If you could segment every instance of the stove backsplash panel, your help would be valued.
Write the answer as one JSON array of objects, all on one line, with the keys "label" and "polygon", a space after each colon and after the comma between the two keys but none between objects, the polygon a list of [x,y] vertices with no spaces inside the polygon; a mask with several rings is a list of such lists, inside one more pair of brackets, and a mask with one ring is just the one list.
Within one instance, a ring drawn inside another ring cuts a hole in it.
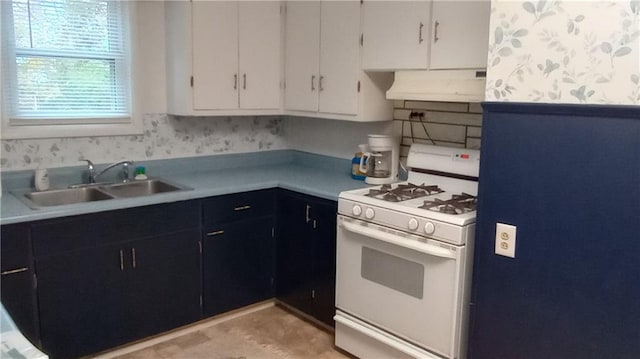
[{"label": "stove backsplash panel", "polygon": [[394,127],[398,137],[402,139],[400,150],[401,160],[405,163],[409,148],[412,143],[422,143],[453,147],[479,149],[481,144],[482,110],[480,103],[464,103],[442,102],[395,100],[394,105]]}]

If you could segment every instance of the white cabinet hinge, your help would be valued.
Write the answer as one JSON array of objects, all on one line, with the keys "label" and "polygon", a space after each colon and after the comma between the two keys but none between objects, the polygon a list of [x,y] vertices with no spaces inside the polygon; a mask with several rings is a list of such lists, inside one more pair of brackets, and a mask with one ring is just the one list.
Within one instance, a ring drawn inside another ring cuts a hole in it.
[{"label": "white cabinet hinge", "polygon": [[192,75],[190,78],[190,86],[193,87],[194,85],[194,78]]},{"label": "white cabinet hinge", "polygon": [[202,309],[203,306],[203,299],[202,295],[200,295],[199,300],[199,304]]},{"label": "white cabinet hinge", "polygon": [[361,83],[359,80],[357,83],[357,92],[360,93],[361,89]]},{"label": "white cabinet hinge", "polygon": [[315,290],[312,290],[311,295],[312,299],[315,299]]},{"label": "white cabinet hinge", "polygon": [[362,33],[361,32],[360,41],[360,45],[362,48],[364,39],[364,34]]}]

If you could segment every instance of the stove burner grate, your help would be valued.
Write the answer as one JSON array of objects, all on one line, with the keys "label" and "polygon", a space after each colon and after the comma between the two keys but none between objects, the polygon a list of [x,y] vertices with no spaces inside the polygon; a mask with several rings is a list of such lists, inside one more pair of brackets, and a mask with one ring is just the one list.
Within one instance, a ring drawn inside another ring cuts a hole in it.
[{"label": "stove burner grate", "polygon": [[454,194],[450,199],[446,200],[437,199],[431,200],[425,200],[423,205],[417,208],[419,208],[455,215],[475,211],[477,203],[477,197],[466,193]]},{"label": "stove burner grate", "polygon": [[418,185],[410,183],[407,184],[399,184],[394,188],[389,184],[385,184],[380,187],[381,188],[371,189],[366,196],[377,198],[390,202],[399,202],[445,192],[436,185],[426,185],[424,184]]}]

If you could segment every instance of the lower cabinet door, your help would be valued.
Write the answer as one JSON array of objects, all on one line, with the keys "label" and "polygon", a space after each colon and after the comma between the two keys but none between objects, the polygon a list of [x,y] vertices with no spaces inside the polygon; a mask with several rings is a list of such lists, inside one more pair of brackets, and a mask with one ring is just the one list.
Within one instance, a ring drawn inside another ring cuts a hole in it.
[{"label": "lower cabinet door", "polygon": [[129,329],[126,316],[124,292],[126,277],[126,269],[120,255],[121,245],[111,245],[60,254],[35,261],[38,274],[38,294],[42,349],[52,358],[74,358],[93,353],[127,342]]},{"label": "lower cabinet door", "polygon": [[136,340],[195,322],[201,318],[200,296],[201,292],[201,271],[199,247],[200,229],[192,229],[163,236],[130,242],[124,247],[127,252],[127,279],[124,283],[123,304],[124,315],[127,321],[129,340]]},{"label": "lower cabinet door", "polygon": [[314,234],[310,212],[311,208],[305,197],[286,191],[281,191],[278,196],[277,211],[277,257],[276,274],[277,282],[276,297],[281,301],[305,313],[312,315],[314,306],[313,249]]},{"label": "lower cabinet door", "polygon": [[211,316],[264,300],[273,297],[275,244],[272,234],[273,222],[272,216],[211,226],[206,228],[203,237],[203,311],[205,316]]},{"label": "lower cabinet door", "polygon": [[41,338],[44,352],[52,358],[74,358],[98,352],[196,321],[200,318],[200,294],[199,229],[193,229],[162,236],[64,253],[36,260],[38,274],[38,295],[40,311]]},{"label": "lower cabinet door", "polygon": [[335,303],[336,254],[336,245],[337,203],[334,201],[328,201],[318,200],[313,203],[312,212],[316,225],[314,247],[314,278],[315,282],[314,301],[314,316],[319,320],[334,327]]}]

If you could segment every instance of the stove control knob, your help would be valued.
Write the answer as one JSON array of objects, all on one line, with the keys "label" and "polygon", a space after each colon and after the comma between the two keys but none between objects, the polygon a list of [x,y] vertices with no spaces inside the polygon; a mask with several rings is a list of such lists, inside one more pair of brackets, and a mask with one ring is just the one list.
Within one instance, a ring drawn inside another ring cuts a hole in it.
[{"label": "stove control knob", "polygon": [[352,211],[353,215],[358,216],[360,216],[362,212],[362,210],[361,206],[357,205],[354,205],[352,209]]},{"label": "stove control knob", "polygon": [[431,222],[427,222],[424,227],[424,229],[425,233],[429,234],[433,234],[435,231],[435,225]]},{"label": "stove control knob", "polygon": [[418,221],[414,218],[411,218],[408,223],[408,226],[409,230],[414,230],[418,229],[419,225]]},{"label": "stove control knob", "polygon": [[374,210],[371,208],[367,208],[365,212],[365,217],[368,219],[372,219],[374,218],[375,214]]}]

